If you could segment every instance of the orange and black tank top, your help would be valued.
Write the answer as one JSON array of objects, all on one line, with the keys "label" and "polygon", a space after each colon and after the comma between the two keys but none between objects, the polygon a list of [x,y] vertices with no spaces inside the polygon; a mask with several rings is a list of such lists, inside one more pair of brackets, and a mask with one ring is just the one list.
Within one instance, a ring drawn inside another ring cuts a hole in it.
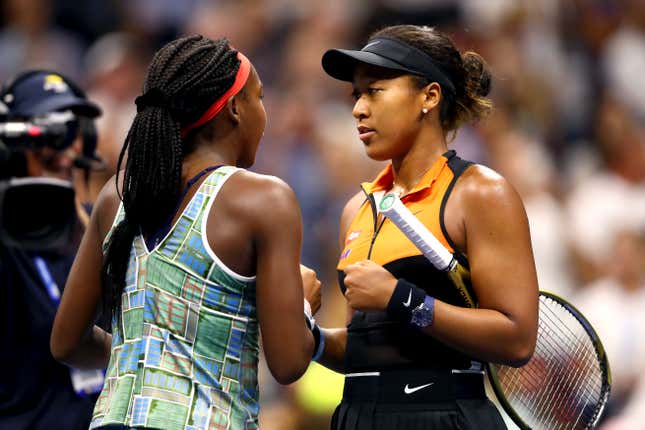
[{"label": "orange and black tank top", "polygon": [[[344,293],[344,267],[367,258],[384,267],[398,279],[402,278],[416,285],[435,298],[457,306],[466,306],[451,283],[446,274],[436,269],[408,239],[386,218],[377,216],[377,206],[385,192],[391,188],[393,181],[392,165],[388,165],[373,182],[361,184],[367,198],[355,216],[346,234],[344,247],[337,266],[340,286]],[[348,327],[346,354],[346,373],[407,368],[427,369],[432,368],[468,369],[471,365],[471,358],[447,346],[409,325],[393,319],[383,311],[356,311]],[[471,163],[460,158],[451,150],[439,157],[424,175],[416,187],[400,199],[405,205],[451,252],[455,252],[461,263],[467,265],[467,257],[457,252],[445,229],[443,214],[448,197],[456,181]]]}]

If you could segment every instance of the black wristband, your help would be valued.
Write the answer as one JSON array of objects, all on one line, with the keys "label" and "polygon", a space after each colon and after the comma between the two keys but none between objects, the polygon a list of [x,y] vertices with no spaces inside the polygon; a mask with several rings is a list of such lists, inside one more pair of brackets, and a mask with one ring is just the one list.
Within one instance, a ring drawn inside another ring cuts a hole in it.
[{"label": "black wristband", "polygon": [[425,301],[426,294],[424,290],[409,282],[403,279],[399,279],[392,295],[388,303],[386,310],[386,313],[398,320],[406,323],[410,323],[412,316],[412,311]]},{"label": "black wristband", "polygon": [[313,330],[312,328],[312,333],[314,337],[314,351],[312,357],[312,361],[318,361],[322,356],[324,352],[325,340],[324,335],[319,326],[315,323]]}]

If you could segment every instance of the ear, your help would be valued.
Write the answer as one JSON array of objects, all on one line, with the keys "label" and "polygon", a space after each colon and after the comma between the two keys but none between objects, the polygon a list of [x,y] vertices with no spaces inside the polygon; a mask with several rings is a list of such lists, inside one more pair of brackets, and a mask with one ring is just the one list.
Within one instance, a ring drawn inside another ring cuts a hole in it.
[{"label": "ear", "polygon": [[441,100],[442,96],[442,90],[439,84],[435,82],[433,82],[428,85],[422,89],[423,99],[423,108],[429,111],[438,106]]},{"label": "ear", "polygon": [[236,96],[235,96],[228,99],[225,110],[226,108],[227,115],[234,125],[239,125],[240,121],[240,114],[239,109],[240,107]]}]

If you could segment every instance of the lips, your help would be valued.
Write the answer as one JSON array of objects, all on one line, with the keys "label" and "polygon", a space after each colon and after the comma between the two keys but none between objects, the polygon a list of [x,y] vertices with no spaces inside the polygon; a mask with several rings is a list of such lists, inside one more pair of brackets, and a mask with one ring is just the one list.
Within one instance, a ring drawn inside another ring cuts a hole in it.
[{"label": "lips", "polygon": [[363,125],[359,125],[357,128],[359,135],[359,139],[360,139],[364,142],[365,142],[370,139],[369,138],[373,136],[375,132],[375,130],[369,127]]}]

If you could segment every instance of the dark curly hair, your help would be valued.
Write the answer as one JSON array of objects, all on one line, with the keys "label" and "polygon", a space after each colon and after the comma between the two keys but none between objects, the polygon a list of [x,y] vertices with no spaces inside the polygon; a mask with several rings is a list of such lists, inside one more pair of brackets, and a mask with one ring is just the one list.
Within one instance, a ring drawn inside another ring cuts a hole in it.
[{"label": "dark curly hair", "polygon": [[[461,54],[449,37],[431,27],[411,25],[397,25],[387,27],[372,34],[368,40],[382,37],[398,39],[423,51],[429,55],[454,84],[456,91],[454,96],[444,91],[440,114],[441,124],[446,131],[452,131],[457,129],[464,123],[476,121],[489,113],[492,107],[492,101],[486,97],[489,93],[491,88],[491,74],[481,56],[474,52],[468,51]],[[412,76],[420,89],[426,86],[432,82],[424,77]]]}]

